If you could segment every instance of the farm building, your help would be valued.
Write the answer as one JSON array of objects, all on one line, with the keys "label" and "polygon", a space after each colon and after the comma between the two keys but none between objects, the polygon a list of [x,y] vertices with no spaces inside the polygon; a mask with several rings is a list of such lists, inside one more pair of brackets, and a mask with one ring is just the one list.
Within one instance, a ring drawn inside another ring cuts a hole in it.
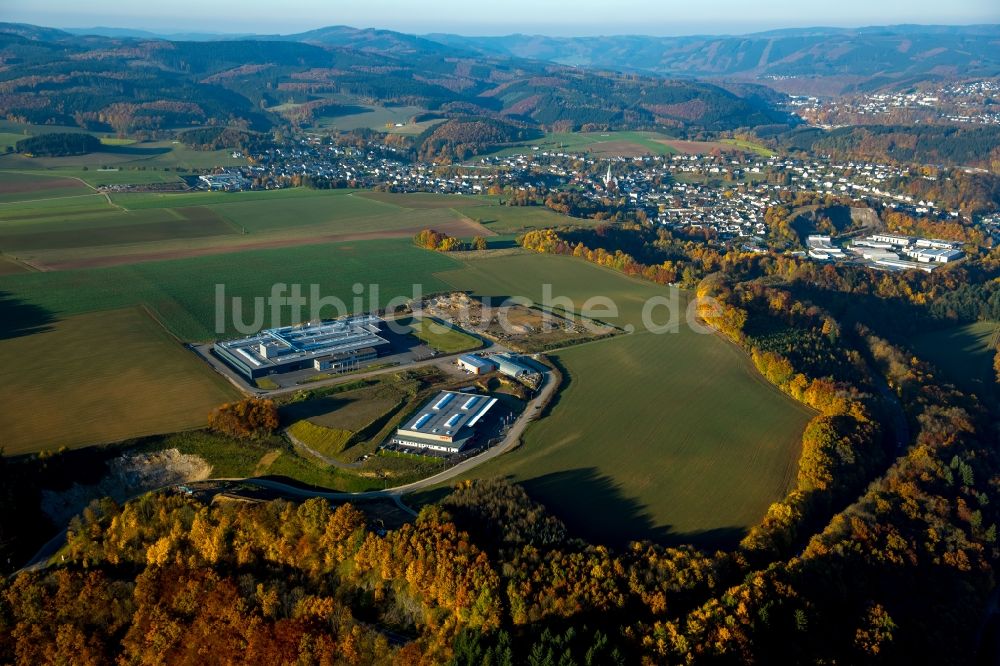
[{"label": "farm building", "polygon": [[457,360],[458,365],[470,373],[478,375],[494,371],[497,367],[496,364],[489,360],[475,354],[465,354],[460,356]]},{"label": "farm building", "polygon": [[390,344],[380,335],[382,319],[371,315],[362,315],[339,320],[262,330],[259,334],[245,338],[215,343],[212,351],[228,365],[250,380],[271,374],[279,374],[312,367],[318,370],[342,370],[356,367],[360,363],[377,358]]},{"label": "farm building", "polygon": [[509,354],[497,354],[491,357],[491,360],[495,362],[500,373],[513,378],[518,379],[531,375],[538,374],[536,369],[522,361],[516,356]]},{"label": "farm building", "polygon": [[451,453],[457,453],[467,444],[474,434],[474,427],[496,403],[497,399],[488,396],[472,393],[449,391],[442,391],[429,401],[396,431],[391,443],[405,447]]}]

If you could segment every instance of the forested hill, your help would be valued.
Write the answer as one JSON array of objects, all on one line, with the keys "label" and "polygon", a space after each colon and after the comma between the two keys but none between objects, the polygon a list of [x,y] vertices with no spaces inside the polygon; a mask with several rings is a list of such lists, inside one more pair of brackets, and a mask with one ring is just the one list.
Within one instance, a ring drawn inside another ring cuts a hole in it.
[{"label": "forested hill", "polygon": [[784,30],[737,36],[699,36],[655,37],[645,36],[551,37],[521,34],[495,37],[468,37],[453,35],[431,35],[438,42],[494,55],[506,55],[550,61],[570,65],[685,76],[763,79],[784,90],[792,90],[788,78],[810,81],[814,90],[835,93],[952,76],[983,77],[1000,75],[1000,25],[976,26],[895,26],[854,29],[818,28]]},{"label": "forested hill", "polygon": [[478,116],[543,129],[640,129],[673,128],[679,132],[746,128],[789,121],[769,97],[752,88],[725,88],[705,83],[586,70],[506,56],[487,56],[424,39],[385,31],[327,28],[300,35],[202,41],[173,41],[135,37],[82,36],[35,26],[0,23],[0,117],[23,122],[76,126],[120,133],[225,123],[260,131],[289,122],[274,107],[347,104],[416,106],[449,117]]}]

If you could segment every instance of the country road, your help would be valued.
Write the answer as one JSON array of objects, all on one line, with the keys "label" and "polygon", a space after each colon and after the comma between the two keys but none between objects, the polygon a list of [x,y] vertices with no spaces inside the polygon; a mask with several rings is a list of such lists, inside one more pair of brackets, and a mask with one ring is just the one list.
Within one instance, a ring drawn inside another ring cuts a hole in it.
[{"label": "country road", "polygon": [[[403,502],[403,495],[435,486],[462,475],[478,466],[515,448],[529,423],[535,420],[555,393],[559,385],[551,370],[543,374],[543,382],[536,396],[530,400],[521,416],[516,420],[500,443],[481,453],[435,475],[407,484],[387,489],[354,493],[308,489],[274,480],[261,478],[216,478],[211,481],[249,484],[272,491],[284,496],[306,499],[317,497],[335,501],[381,499],[391,499],[403,510],[412,515],[417,515],[415,511]],[[25,566],[13,575],[25,571],[44,569],[49,559],[65,544],[67,529],[63,530],[47,542]],[[154,492],[164,488],[158,488],[144,492]]]},{"label": "country road", "polygon": [[276,481],[259,478],[235,479],[218,479],[228,481],[236,481],[253,485],[289,495],[300,497],[320,497],[333,500],[391,498],[399,498],[406,494],[432,487],[461,475],[474,468],[513,449],[519,442],[521,436],[530,422],[534,420],[554,393],[557,387],[550,371],[543,375],[543,383],[538,393],[527,405],[525,411],[513,425],[500,443],[484,452],[437,474],[411,483],[387,489],[354,493],[344,492],[310,490]]}]

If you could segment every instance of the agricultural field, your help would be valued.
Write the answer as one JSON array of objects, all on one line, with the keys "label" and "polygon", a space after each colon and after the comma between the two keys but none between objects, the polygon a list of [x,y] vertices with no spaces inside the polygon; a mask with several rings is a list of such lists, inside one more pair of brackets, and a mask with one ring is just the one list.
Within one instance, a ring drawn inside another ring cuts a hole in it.
[{"label": "agricultural field", "polygon": [[496,155],[520,154],[537,146],[542,151],[552,151],[574,153],[586,153],[596,157],[610,157],[614,156],[633,157],[648,155],[669,155],[678,151],[668,145],[669,137],[656,132],[634,131],[611,131],[609,132],[570,132],[550,133],[539,139],[527,142],[515,147],[508,147],[491,154]]},{"label": "agricultural field", "polygon": [[491,231],[500,234],[516,234],[534,229],[560,227],[574,225],[593,225],[594,221],[568,217],[541,206],[523,207],[515,207],[496,204],[471,206],[464,204],[460,206],[456,206],[454,210],[467,217],[482,224]]},{"label": "agricultural field", "polygon": [[[299,188],[264,192],[131,193],[111,195],[110,200],[76,180],[19,173],[12,178],[0,180],[0,250],[44,270],[90,268],[239,251],[339,241],[410,237],[423,228],[432,227],[456,236],[491,235],[490,231],[446,206],[435,205],[450,198],[400,199],[401,206],[373,199],[348,190],[320,191]],[[53,191],[57,196],[35,199]]]},{"label": "agricultural field", "polygon": [[402,193],[380,192],[370,191],[358,195],[367,199],[406,208],[414,209],[437,208],[475,207],[489,205],[490,201],[487,197],[478,197],[455,194],[442,194],[418,192],[410,193]]},{"label": "agricultural field", "polygon": [[[476,477],[503,475],[525,482],[527,488],[580,534],[619,541],[644,536],[670,541],[692,540],[708,544],[730,542],[760,520],[770,503],[784,496],[795,476],[802,431],[812,413],[761,379],[742,352],[715,335],[695,333],[682,323],[678,333],[658,335],[646,331],[576,346],[554,356],[569,378],[551,413],[528,429],[522,447],[473,471]],[[468,289],[479,295],[523,295],[539,301],[542,283],[551,283],[555,294],[570,298],[576,311],[589,296],[605,295],[618,304],[617,317],[592,315],[619,326],[640,325],[643,301],[652,296],[669,295],[670,289],[639,282],[572,258],[537,255],[518,255],[468,262],[466,269],[440,274],[457,289]],[[679,306],[687,303],[683,294],[677,294]]]},{"label": "agricultural field", "polygon": [[[461,265],[444,254],[419,250],[408,238],[359,242],[324,243],[140,263],[102,268],[14,274],[0,277],[0,292],[58,317],[141,304],[149,308],[168,330],[184,341],[204,341],[237,334],[231,317],[227,313],[222,330],[216,328],[216,284],[225,285],[226,302],[232,304],[232,297],[242,297],[240,316],[248,324],[254,321],[252,299],[268,297],[274,283],[301,284],[307,296],[313,283],[322,297],[337,297],[350,308],[356,296],[352,290],[354,283],[366,285],[362,310],[384,304],[394,296],[412,296],[413,284],[420,284],[425,293],[445,290],[448,285],[432,275]],[[320,313],[325,318],[339,314],[331,306]],[[372,299],[369,285],[377,285],[377,298]],[[283,315],[289,322],[292,312],[285,308]],[[301,315],[310,319],[308,310]]]},{"label": "agricultural field", "polygon": [[[418,123],[410,123],[411,119],[418,114],[426,113],[426,109],[414,106],[375,106],[355,104],[346,100],[345,103],[363,110],[350,114],[331,116],[322,116],[316,119],[314,126],[318,129],[344,131],[366,128],[403,134],[418,134],[428,127],[443,121],[435,120]],[[402,123],[401,127],[395,126]]]},{"label": "agricultural field", "polygon": [[[0,383],[0,399],[7,408],[0,410],[0,429],[4,434],[3,447],[6,454],[80,446],[204,426],[210,410],[238,395],[235,389],[164,331],[154,319],[137,306],[52,320],[7,300],[0,304],[5,321],[0,336],[0,355],[4,360],[4,381]],[[22,326],[11,327],[9,316],[18,315]],[[33,315],[33,326],[27,320]]]},{"label": "agricultural field", "polygon": [[949,381],[955,382],[961,389],[975,393],[982,399],[988,399],[997,393],[993,363],[994,355],[1000,343],[1000,323],[987,321],[927,332],[916,336],[911,343],[912,349],[917,356],[934,364],[941,376]]},{"label": "agricultural field", "polygon": [[0,255],[0,276],[8,275],[26,272],[31,272],[27,267],[11,258],[6,256]]},{"label": "agricultural field", "polygon": [[[80,195],[94,195],[93,190],[84,183],[75,178],[60,176],[41,176],[29,174],[9,172],[0,172],[0,204],[68,197],[74,197]],[[4,207],[0,206],[0,215]]]}]

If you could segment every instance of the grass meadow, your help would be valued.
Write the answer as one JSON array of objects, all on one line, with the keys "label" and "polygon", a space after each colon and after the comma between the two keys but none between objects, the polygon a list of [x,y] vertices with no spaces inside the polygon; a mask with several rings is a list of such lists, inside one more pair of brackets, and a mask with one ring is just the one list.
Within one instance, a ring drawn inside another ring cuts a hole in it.
[{"label": "grass meadow", "polygon": [[39,450],[81,446],[204,426],[210,410],[237,395],[236,391],[193,353],[183,348],[151,317],[139,307],[132,307],[78,315],[45,323],[30,331],[10,332],[0,338],[0,355],[4,360],[4,380],[0,384],[0,400],[5,406],[0,412],[0,425],[4,452],[9,455]]},{"label": "grass meadow", "polygon": [[406,327],[408,333],[412,335],[440,353],[451,354],[477,349],[483,344],[480,340],[465,333],[435,321],[421,318],[407,318],[395,321],[399,326]]},{"label": "grass meadow", "polygon": [[[448,285],[432,274],[457,267],[459,263],[443,254],[418,250],[407,238],[346,243],[332,243],[240,252],[101,268],[14,274],[0,277],[0,293],[60,318],[82,313],[140,304],[149,308],[168,330],[184,341],[201,341],[217,339],[215,301],[217,284],[224,285],[228,303],[233,296],[242,298],[241,317],[248,326],[253,320],[253,299],[269,297],[274,283],[303,284],[307,296],[309,285],[316,284],[322,297],[336,297],[352,308],[356,294],[351,290],[356,283],[366,287],[360,304],[363,310],[383,305],[392,297],[413,295],[412,284],[420,284],[426,293],[444,290]],[[238,333],[230,316],[225,316],[225,336]],[[334,316],[336,312],[331,307],[320,313],[325,317]],[[377,298],[372,300],[369,285],[377,285]],[[289,308],[283,314],[292,317]],[[302,316],[308,318],[308,309]]]},{"label": "grass meadow", "polygon": [[[507,476],[525,483],[531,494],[546,503],[578,533],[596,538],[620,540],[647,537],[670,541],[729,542],[762,518],[769,504],[785,495],[795,476],[801,434],[812,413],[774,388],[758,375],[741,351],[714,335],[696,334],[683,325],[679,333],[660,335],[642,332],[565,349],[554,356],[569,379],[550,414],[528,428],[522,447],[473,471],[474,476]],[[643,300],[669,290],[647,283],[641,283],[572,258],[538,255],[516,255],[468,262],[466,269],[442,274],[453,286],[483,295],[522,295],[538,300],[543,282],[553,283],[554,293],[572,299],[578,309],[588,296],[605,295],[618,303],[618,317],[594,315],[621,327],[640,323]]]}]

